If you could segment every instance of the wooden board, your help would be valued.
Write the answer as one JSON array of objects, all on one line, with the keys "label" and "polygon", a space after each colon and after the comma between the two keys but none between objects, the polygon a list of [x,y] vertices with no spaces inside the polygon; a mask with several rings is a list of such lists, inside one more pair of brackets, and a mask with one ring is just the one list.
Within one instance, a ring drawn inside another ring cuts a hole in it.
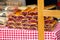
[{"label": "wooden board", "polygon": [[40,40],[44,40],[44,20],[43,15],[44,3],[43,4],[44,0],[38,0],[38,35],[39,33],[38,37],[39,35],[38,39]]},{"label": "wooden board", "polygon": [[60,10],[44,10],[43,13],[44,16],[51,16],[55,17],[60,18]]}]

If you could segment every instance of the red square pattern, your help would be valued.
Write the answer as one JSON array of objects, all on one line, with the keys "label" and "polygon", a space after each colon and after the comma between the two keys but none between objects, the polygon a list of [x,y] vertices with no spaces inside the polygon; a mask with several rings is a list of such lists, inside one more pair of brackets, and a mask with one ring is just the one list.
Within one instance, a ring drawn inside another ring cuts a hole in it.
[{"label": "red square pattern", "polygon": [[[38,40],[38,31],[34,30],[26,30],[22,29],[24,30],[16,29],[0,29],[0,40]],[[56,37],[54,32],[44,32],[44,36],[45,40],[57,40],[57,37]]]},{"label": "red square pattern", "polygon": [[13,30],[0,30],[0,40],[38,40],[38,32],[35,30],[21,30],[17,29],[15,30],[11,29]]},{"label": "red square pattern", "polygon": [[57,38],[55,34],[55,32],[44,32],[44,36],[45,40],[57,40]]}]

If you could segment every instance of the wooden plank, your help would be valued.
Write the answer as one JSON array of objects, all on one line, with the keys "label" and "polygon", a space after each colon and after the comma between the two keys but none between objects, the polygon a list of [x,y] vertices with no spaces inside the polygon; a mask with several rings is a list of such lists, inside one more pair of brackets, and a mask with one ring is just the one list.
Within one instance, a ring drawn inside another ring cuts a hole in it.
[{"label": "wooden plank", "polygon": [[43,15],[46,16],[51,16],[55,17],[60,18],[60,10],[44,10],[43,13],[44,11]]},{"label": "wooden plank", "polygon": [[38,30],[39,36],[38,34],[39,38],[38,36],[39,40],[44,40],[44,23],[43,14],[44,4],[43,6],[44,2],[43,4],[44,0],[38,0]]}]

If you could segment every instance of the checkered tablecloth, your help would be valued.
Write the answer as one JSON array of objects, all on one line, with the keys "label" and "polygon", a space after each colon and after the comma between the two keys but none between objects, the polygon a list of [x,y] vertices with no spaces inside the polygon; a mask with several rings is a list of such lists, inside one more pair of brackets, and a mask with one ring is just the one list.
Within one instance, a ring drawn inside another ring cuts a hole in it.
[{"label": "checkered tablecloth", "polygon": [[38,32],[35,30],[26,30],[22,29],[24,30],[16,29],[0,29],[0,40],[38,40]]},{"label": "checkered tablecloth", "polygon": [[57,35],[56,37],[55,32],[44,32],[44,39],[47,40],[57,40]]},{"label": "checkered tablecloth", "polygon": [[[22,29],[24,30],[16,29],[0,29],[0,40],[38,40],[38,31],[34,30],[26,30]],[[44,35],[45,39],[46,40],[57,40],[57,37],[56,37],[54,32],[44,32],[45,37]]]}]

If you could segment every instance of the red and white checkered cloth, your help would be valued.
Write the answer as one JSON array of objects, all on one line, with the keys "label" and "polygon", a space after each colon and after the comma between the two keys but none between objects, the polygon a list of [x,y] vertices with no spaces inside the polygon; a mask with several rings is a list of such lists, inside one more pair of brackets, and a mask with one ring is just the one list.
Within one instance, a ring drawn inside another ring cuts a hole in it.
[{"label": "red and white checkered cloth", "polygon": [[22,29],[24,30],[16,29],[1,29],[0,32],[0,40],[38,40],[38,32],[35,30],[26,30]]},{"label": "red and white checkered cloth", "polygon": [[57,35],[56,37],[55,32],[45,32],[44,35],[44,39],[47,40],[57,40]]},{"label": "red and white checkered cloth", "polygon": [[[24,30],[16,29],[0,29],[0,40],[38,40],[38,31],[36,30],[26,30],[22,29]],[[57,40],[57,37],[56,37],[54,32],[44,32],[45,37],[44,35],[45,39],[46,40]]]}]

